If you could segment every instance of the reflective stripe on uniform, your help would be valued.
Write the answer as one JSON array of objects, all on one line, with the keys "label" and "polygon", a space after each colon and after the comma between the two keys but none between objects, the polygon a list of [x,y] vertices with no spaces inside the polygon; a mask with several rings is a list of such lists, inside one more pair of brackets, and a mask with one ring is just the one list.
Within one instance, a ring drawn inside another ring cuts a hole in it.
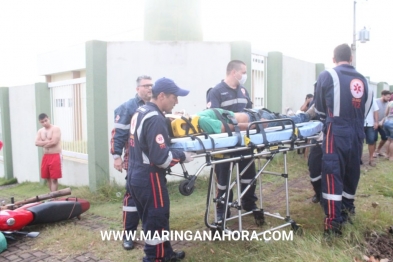
[{"label": "reflective stripe on uniform", "polygon": [[217,184],[217,188],[220,190],[226,190],[227,186],[223,186],[219,184]]},{"label": "reflective stripe on uniform", "polygon": [[167,241],[169,241],[169,240],[167,237],[162,239],[160,238],[146,239],[145,242],[146,244],[151,245],[157,245],[163,243]]},{"label": "reflective stripe on uniform", "polygon": [[242,179],[241,178],[240,183],[244,184],[248,184],[251,183],[252,179]]},{"label": "reflective stripe on uniform", "polygon": [[322,193],[322,196],[324,199],[336,201],[342,201],[342,195],[336,195],[332,194]]},{"label": "reflective stripe on uniform", "polygon": [[339,117],[340,115],[340,93],[341,95],[340,87],[340,83],[339,78],[337,72],[333,69],[329,69],[325,70],[328,71],[332,77],[333,81],[334,89],[334,99],[333,112],[333,116],[335,116]]},{"label": "reflective stripe on uniform", "polygon": [[344,193],[343,191],[342,196],[348,199],[355,199],[355,195],[352,195],[345,192]]},{"label": "reflective stripe on uniform", "polygon": [[168,168],[171,163],[173,159],[173,156],[171,151],[169,151],[168,154],[168,156],[164,163],[160,165],[156,165],[159,167],[164,169]]},{"label": "reflective stripe on uniform", "polygon": [[124,125],[126,124],[115,123],[114,126],[114,128],[116,128],[125,130],[130,129],[130,124]]},{"label": "reflective stripe on uniform", "polygon": [[137,212],[137,208],[136,207],[124,206],[123,207],[123,211],[128,212]]},{"label": "reflective stripe on uniform", "polygon": [[249,101],[245,98],[235,98],[237,99],[228,100],[224,102],[221,103],[221,107],[229,106],[237,104],[243,104],[241,103],[247,104],[248,102]]},{"label": "reflective stripe on uniform", "polygon": [[[141,121],[141,122],[137,130],[137,135],[139,139],[140,137],[140,136],[142,132],[142,128],[145,120],[153,116],[158,115],[158,113],[157,111],[153,111],[146,114]],[[150,164],[150,162],[148,158],[145,153],[142,152],[143,163],[146,164]],[[141,109],[143,109],[142,107]]]},{"label": "reflective stripe on uniform", "polygon": [[150,166],[150,161],[146,154],[143,152],[142,153],[142,157],[144,165],[145,164],[149,164]]},{"label": "reflective stripe on uniform", "polygon": [[320,174],[320,176],[313,178],[311,178],[311,182],[315,182],[319,180],[321,180],[322,176]]}]

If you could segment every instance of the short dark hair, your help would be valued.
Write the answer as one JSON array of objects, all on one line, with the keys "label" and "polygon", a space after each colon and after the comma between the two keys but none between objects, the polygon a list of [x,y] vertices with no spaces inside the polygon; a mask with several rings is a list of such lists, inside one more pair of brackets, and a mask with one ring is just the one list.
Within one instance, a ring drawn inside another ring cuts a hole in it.
[{"label": "short dark hair", "polygon": [[137,86],[141,85],[140,84],[140,81],[144,79],[151,80],[153,79],[149,76],[145,75],[142,75],[137,77],[136,82]]},{"label": "short dark hair", "polygon": [[233,60],[228,63],[226,71],[227,75],[233,70],[239,70],[241,69],[241,65],[246,65],[243,61],[237,60]]},{"label": "short dark hair", "polygon": [[44,113],[41,113],[40,115],[39,113],[38,120],[42,120],[49,117],[48,116],[48,115]]},{"label": "short dark hair", "polygon": [[334,49],[334,58],[336,63],[344,61],[349,62],[350,62],[352,54],[351,51],[351,49],[348,44],[342,44],[338,46]]},{"label": "short dark hair", "polygon": [[381,93],[382,96],[388,95],[392,93],[388,90],[382,90]]},{"label": "short dark hair", "polygon": [[306,97],[306,99],[311,98],[315,97],[314,96],[313,94],[307,94]]}]

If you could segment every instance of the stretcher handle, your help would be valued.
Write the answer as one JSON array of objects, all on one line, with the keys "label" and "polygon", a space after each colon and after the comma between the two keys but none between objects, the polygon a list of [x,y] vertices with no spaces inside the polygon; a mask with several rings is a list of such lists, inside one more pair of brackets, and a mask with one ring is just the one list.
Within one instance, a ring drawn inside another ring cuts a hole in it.
[{"label": "stretcher handle", "polygon": [[266,134],[263,127],[263,124],[274,123],[281,123],[281,129],[277,130],[278,131],[286,129],[284,123],[285,122],[290,122],[290,123],[292,126],[292,136],[291,141],[297,140],[296,139],[297,135],[296,134],[296,126],[292,119],[288,118],[284,118],[282,119],[266,120],[254,121],[248,124],[247,131],[246,129],[246,134],[247,138],[250,138],[250,131],[252,127],[257,126],[262,126],[261,133],[263,137],[264,144],[268,144],[269,142],[267,139]]}]

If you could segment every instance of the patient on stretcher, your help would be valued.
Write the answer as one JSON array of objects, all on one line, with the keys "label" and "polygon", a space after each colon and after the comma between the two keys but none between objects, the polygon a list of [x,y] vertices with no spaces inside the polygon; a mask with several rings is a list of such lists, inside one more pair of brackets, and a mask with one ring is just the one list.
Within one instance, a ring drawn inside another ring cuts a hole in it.
[{"label": "patient on stretcher", "polygon": [[[292,120],[295,124],[310,121],[315,115],[314,107],[312,107],[306,112],[289,116],[270,112],[268,109],[248,109],[244,112],[234,113],[234,112],[217,108],[213,109],[208,109],[201,111],[190,117],[184,116],[180,113],[176,114],[180,117],[171,121],[171,127],[174,137],[180,137],[188,135],[201,133],[216,134],[231,131],[235,131],[236,127],[239,131],[247,130],[249,122],[280,119],[288,118]],[[279,125],[282,123],[276,122],[270,122],[263,125],[264,128]],[[290,124],[290,122],[286,123],[283,124]]]}]

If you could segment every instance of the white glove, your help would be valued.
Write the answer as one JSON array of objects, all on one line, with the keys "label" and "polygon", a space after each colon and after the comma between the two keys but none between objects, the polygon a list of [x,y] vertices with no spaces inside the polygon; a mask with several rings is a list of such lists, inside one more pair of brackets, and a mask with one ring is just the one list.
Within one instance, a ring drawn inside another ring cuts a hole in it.
[{"label": "white glove", "polygon": [[194,153],[188,152],[184,152],[185,156],[184,164],[185,163],[186,163],[190,162],[194,160],[194,157],[193,156],[197,155]]}]

